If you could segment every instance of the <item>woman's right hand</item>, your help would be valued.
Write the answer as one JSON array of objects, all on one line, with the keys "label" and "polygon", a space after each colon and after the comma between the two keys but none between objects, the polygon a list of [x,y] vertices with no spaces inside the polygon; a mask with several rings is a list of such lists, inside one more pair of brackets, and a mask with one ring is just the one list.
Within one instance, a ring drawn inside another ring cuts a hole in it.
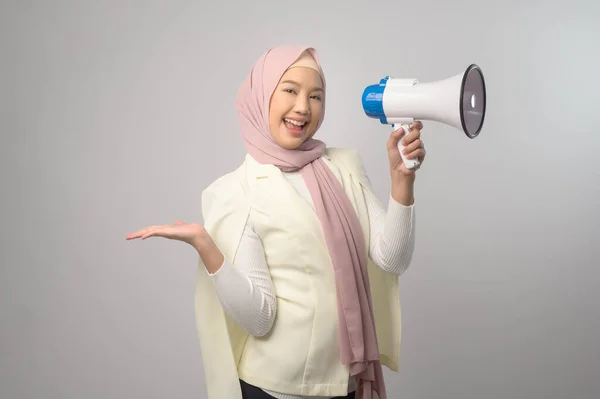
[{"label": "woman's right hand", "polygon": [[187,224],[181,221],[177,221],[171,225],[154,225],[143,228],[127,235],[125,239],[130,240],[140,238],[144,240],[151,237],[162,237],[182,241],[191,245],[195,248],[198,248],[203,236],[207,234],[202,225],[198,223],[193,223]]},{"label": "woman's right hand", "polygon": [[191,223],[187,224],[181,221],[177,221],[171,225],[154,225],[143,228],[127,235],[125,240],[131,240],[140,238],[144,240],[151,237],[161,237],[185,242],[191,245],[198,253],[202,259],[207,269],[211,274],[216,272],[221,266],[224,258],[222,254],[207,232],[201,224],[197,223]]}]

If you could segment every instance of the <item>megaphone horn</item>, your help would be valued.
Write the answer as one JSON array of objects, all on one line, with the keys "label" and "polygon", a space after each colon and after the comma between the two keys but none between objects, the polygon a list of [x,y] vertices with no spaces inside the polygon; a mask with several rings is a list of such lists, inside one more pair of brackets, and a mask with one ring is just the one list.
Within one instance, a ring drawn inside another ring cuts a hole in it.
[{"label": "megaphone horn", "polygon": [[[387,76],[380,80],[379,84],[367,86],[363,92],[362,99],[363,110],[369,117],[379,119],[381,123],[391,125],[395,131],[398,125],[404,129],[405,134],[409,131],[410,125],[416,120],[427,120],[440,122],[454,127],[463,131],[467,137],[472,139],[478,136],[481,131],[484,122],[486,109],[486,89],[484,77],[480,68],[475,64],[470,64],[463,73],[435,82],[421,83],[416,79],[394,78]],[[419,161],[406,159],[402,153],[403,147],[400,139],[398,146],[404,162],[409,169],[418,166]]]}]

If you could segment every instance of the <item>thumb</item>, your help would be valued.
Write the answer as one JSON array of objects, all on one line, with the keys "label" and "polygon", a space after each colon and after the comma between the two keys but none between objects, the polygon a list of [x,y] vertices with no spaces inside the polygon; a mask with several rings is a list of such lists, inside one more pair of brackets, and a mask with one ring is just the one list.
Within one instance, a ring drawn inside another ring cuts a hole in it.
[{"label": "thumb", "polygon": [[389,139],[387,143],[387,148],[388,150],[392,150],[397,149],[398,143],[400,139],[405,133],[404,129],[405,128],[401,127],[392,132]]},{"label": "thumb", "polygon": [[183,222],[179,220],[178,220],[173,224],[178,225],[182,225],[185,223]]}]

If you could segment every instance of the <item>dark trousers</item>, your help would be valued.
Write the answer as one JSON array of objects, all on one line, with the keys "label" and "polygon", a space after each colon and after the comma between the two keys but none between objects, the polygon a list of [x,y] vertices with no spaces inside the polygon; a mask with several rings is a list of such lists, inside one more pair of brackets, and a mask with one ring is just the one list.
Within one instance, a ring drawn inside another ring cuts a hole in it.
[{"label": "dark trousers", "polygon": [[[243,399],[274,399],[274,397],[268,394],[259,388],[249,384],[242,380],[240,380],[242,395]],[[355,393],[353,392],[348,395],[341,397],[336,397],[333,399],[355,399]]]}]

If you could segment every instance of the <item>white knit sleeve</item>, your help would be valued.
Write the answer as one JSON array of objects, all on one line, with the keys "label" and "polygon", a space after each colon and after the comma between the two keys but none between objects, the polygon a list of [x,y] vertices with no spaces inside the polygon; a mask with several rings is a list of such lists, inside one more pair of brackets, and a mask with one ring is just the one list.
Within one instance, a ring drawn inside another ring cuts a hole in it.
[{"label": "white knit sleeve", "polygon": [[262,336],[268,333],[272,326],[276,315],[276,295],[265,257],[262,243],[259,236],[247,224],[233,263],[226,261],[216,273],[209,275],[215,287],[218,298],[225,312],[251,335]]},{"label": "white knit sleeve", "polygon": [[383,270],[398,276],[402,275],[409,266],[414,252],[415,234],[415,218],[414,205],[406,206],[399,203],[389,196],[387,213],[378,201],[370,195],[365,195],[370,223],[371,230],[369,247],[371,260]]}]

